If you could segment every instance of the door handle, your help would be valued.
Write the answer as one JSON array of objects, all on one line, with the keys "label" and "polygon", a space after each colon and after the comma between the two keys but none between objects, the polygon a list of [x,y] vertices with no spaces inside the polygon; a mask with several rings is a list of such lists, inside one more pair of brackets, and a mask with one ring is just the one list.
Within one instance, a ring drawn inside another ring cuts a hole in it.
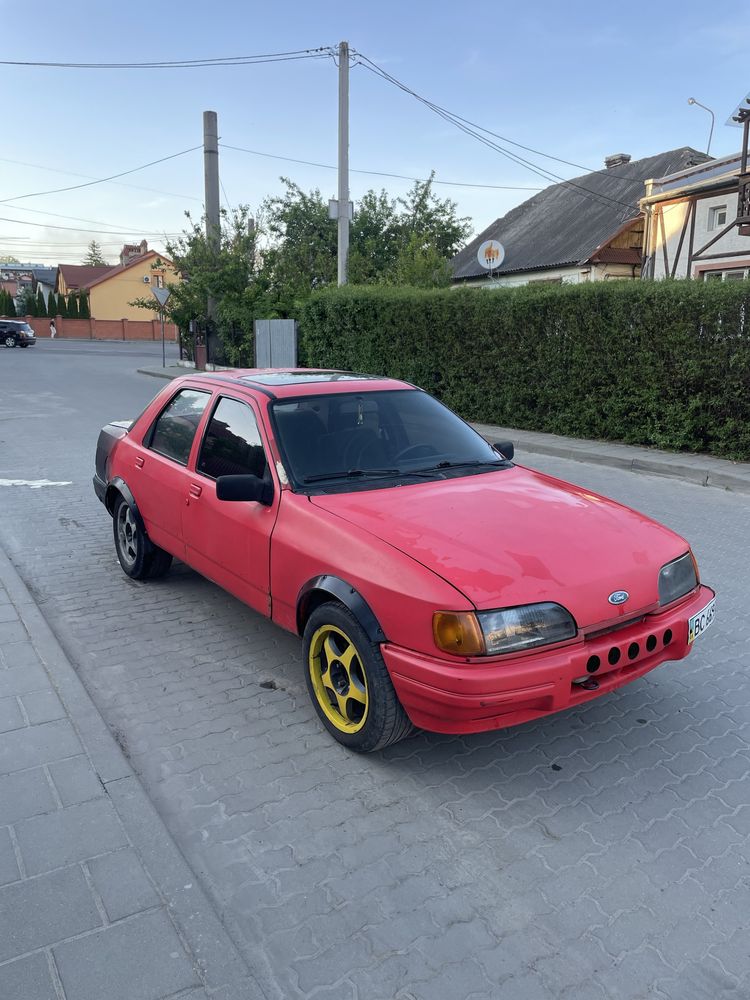
[{"label": "door handle", "polygon": [[195,499],[199,498],[202,492],[202,487],[197,484],[191,484],[189,492],[191,498]]},{"label": "door handle", "polygon": [[135,464],[136,468],[142,468],[144,465],[145,460],[144,458],[140,456],[136,456],[135,460]]}]

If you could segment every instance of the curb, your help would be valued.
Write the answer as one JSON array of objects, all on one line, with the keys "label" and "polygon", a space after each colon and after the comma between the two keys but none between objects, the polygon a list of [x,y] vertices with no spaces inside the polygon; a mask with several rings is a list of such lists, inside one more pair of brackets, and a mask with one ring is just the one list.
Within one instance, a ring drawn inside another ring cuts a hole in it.
[{"label": "curb", "polygon": [[[472,427],[490,441],[510,440],[521,454],[542,455],[615,468],[636,473],[666,477],[701,486],[723,489],[750,495],[750,463],[735,462],[706,455],[668,452],[616,443],[567,438],[553,434],[512,429],[479,423],[471,423]],[[175,366],[165,368],[159,367],[138,368],[138,373],[168,380],[188,374],[193,370]]]},{"label": "curb", "polygon": [[0,545],[0,578],[61,701],[82,744],[144,867],[164,898],[169,912],[189,948],[196,966],[200,970],[207,996],[219,992],[222,1000],[261,1000],[265,995],[200,885],[100,714],[63,649],[4,549]]}]

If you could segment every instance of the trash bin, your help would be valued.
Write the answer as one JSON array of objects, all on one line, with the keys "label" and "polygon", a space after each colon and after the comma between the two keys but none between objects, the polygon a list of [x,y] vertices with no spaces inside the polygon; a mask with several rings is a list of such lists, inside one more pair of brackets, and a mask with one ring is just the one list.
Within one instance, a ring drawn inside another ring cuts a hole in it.
[{"label": "trash bin", "polygon": [[196,370],[205,371],[207,359],[207,349],[205,343],[196,341],[194,350]]}]

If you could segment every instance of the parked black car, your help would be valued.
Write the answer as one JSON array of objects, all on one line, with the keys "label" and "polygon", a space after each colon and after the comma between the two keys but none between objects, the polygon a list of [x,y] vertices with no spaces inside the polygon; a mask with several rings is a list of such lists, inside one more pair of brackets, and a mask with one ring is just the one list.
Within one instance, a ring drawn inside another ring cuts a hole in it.
[{"label": "parked black car", "polygon": [[0,341],[6,348],[10,348],[18,346],[23,348],[35,345],[36,341],[34,330],[27,322],[18,320],[0,319]]}]

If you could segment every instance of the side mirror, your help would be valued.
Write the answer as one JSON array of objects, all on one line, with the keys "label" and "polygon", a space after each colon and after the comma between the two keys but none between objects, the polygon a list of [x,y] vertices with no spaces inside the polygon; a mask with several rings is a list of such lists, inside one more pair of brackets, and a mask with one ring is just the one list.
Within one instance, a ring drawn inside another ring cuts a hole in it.
[{"label": "side mirror", "polygon": [[514,446],[512,442],[508,441],[502,441],[498,442],[494,442],[492,446],[498,452],[508,461],[512,461],[514,454]]},{"label": "side mirror", "polygon": [[224,501],[246,501],[257,502],[267,506],[271,505],[273,498],[273,486],[272,482],[261,479],[256,476],[249,474],[245,475],[226,475],[218,477],[216,481],[216,491],[217,499]]}]

